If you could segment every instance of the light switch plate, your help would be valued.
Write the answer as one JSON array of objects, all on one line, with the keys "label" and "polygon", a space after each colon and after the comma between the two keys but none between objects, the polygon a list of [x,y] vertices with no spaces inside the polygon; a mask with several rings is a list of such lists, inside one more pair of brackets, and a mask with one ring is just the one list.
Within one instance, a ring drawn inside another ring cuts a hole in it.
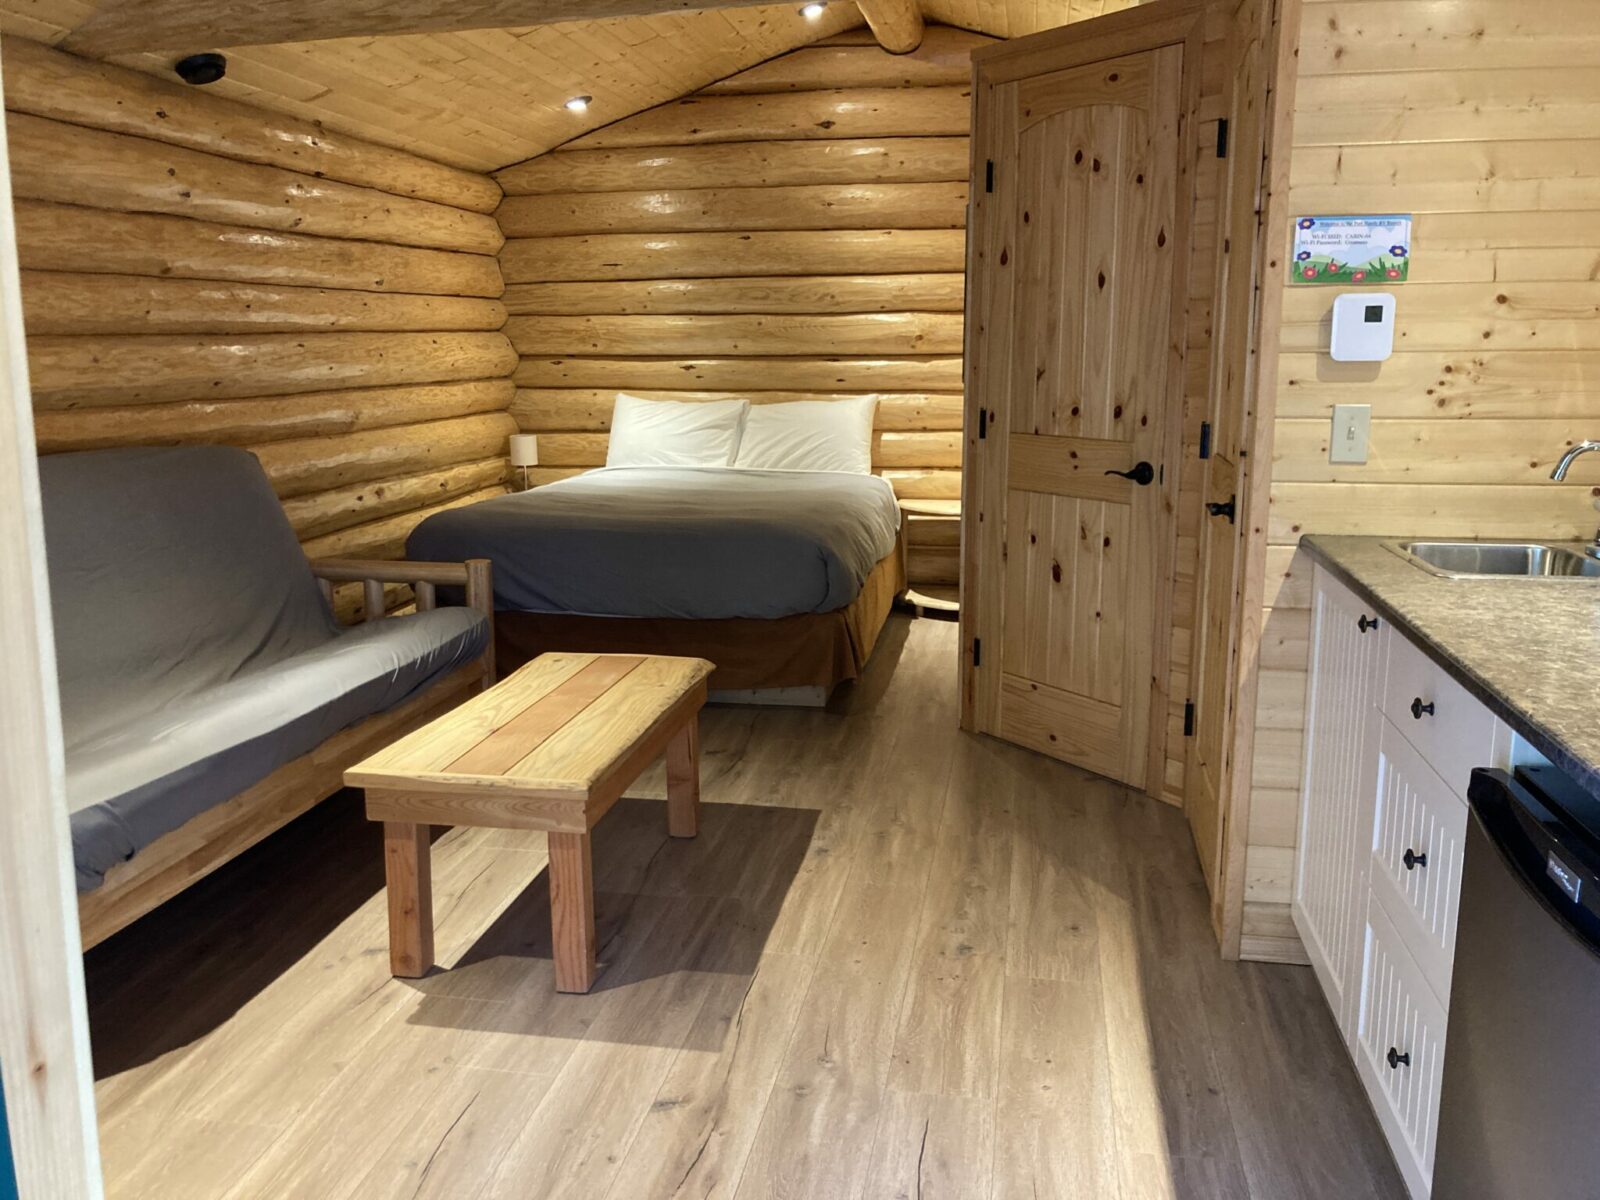
[{"label": "light switch plate", "polygon": [[1332,420],[1332,430],[1329,449],[1329,462],[1336,464],[1365,464],[1368,460],[1368,446],[1370,437],[1371,417],[1371,405],[1361,404],[1334,405]]}]

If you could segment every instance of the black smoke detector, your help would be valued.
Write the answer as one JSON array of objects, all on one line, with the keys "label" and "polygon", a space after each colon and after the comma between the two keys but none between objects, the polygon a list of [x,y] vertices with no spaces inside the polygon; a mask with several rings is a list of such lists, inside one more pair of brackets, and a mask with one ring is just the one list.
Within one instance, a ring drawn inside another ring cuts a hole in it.
[{"label": "black smoke detector", "polygon": [[223,78],[226,72],[226,59],[223,54],[214,52],[205,52],[185,57],[174,64],[174,70],[183,81],[192,85],[203,85],[215,82]]}]

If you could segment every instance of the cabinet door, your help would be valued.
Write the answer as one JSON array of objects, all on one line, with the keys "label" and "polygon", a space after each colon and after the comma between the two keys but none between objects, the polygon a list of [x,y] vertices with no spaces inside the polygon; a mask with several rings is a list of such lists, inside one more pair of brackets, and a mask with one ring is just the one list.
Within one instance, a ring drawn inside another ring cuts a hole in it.
[{"label": "cabinet door", "polygon": [[1311,658],[1307,700],[1305,750],[1293,915],[1306,950],[1346,1039],[1352,1037],[1359,994],[1367,893],[1366,872],[1377,783],[1377,722],[1389,631],[1357,597],[1319,566],[1314,581]]}]

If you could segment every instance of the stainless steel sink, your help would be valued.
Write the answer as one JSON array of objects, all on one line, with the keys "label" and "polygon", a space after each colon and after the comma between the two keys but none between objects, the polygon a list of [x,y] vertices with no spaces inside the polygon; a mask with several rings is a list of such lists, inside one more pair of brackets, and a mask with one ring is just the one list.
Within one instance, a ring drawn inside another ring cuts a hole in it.
[{"label": "stainless steel sink", "polygon": [[1600,578],[1600,561],[1564,545],[1526,542],[1418,541],[1385,542],[1384,546],[1429,573],[1450,578],[1490,577],[1512,577],[1554,579]]}]

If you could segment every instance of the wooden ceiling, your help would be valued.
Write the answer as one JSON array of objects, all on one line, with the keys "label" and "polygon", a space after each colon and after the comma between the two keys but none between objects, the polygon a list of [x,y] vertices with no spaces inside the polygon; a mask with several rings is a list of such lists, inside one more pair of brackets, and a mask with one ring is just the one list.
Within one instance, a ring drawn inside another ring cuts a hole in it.
[{"label": "wooden ceiling", "polygon": [[[588,131],[690,92],[774,56],[862,24],[861,11],[848,0],[833,0],[819,20],[806,20],[792,4],[719,8],[518,27],[353,37],[246,46],[194,45],[189,51],[221,49],[229,55],[228,77],[209,87],[219,94],[323,123],[326,127],[462,167],[490,170],[531,157]],[[926,18],[999,36],[1014,36],[1128,6],[1136,0],[920,0]],[[53,44],[69,43],[79,29],[90,49],[97,10],[121,10],[129,0],[0,0],[0,31]],[[108,54],[108,60],[171,79],[173,53]],[[573,114],[563,104],[579,93],[594,97],[586,113]],[[206,11],[225,10],[230,0],[210,0]]]}]

